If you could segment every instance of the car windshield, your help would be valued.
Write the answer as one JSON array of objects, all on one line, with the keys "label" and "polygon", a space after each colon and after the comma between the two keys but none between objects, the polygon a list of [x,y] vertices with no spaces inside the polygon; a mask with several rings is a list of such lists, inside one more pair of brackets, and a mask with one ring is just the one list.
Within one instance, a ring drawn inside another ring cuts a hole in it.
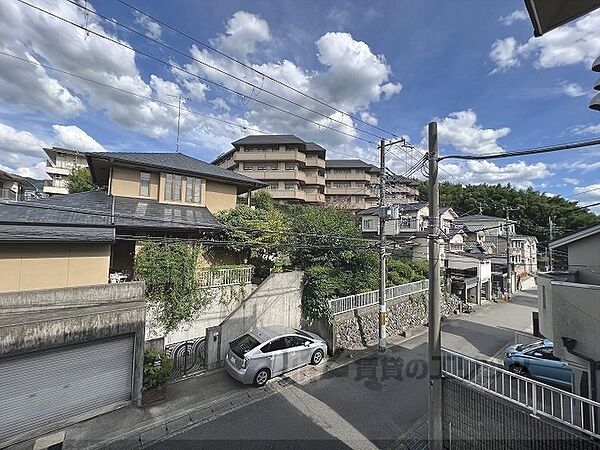
[{"label": "car windshield", "polygon": [[233,352],[239,357],[243,357],[245,353],[246,353],[258,346],[259,342],[255,338],[248,334],[247,334],[230,343],[230,347]]},{"label": "car windshield", "polygon": [[545,342],[541,340],[536,342],[535,342],[525,346],[519,347],[519,351],[524,352],[535,348],[540,346]]}]

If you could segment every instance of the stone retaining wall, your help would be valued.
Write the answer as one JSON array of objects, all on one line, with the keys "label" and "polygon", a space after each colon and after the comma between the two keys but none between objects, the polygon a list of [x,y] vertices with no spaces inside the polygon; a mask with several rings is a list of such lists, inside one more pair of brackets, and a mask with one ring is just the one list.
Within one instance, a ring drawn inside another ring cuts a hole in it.
[{"label": "stone retaining wall", "polygon": [[[378,305],[373,305],[334,316],[331,323],[333,336],[332,351],[342,348],[347,349],[360,349],[378,343]],[[428,294],[425,292],[387,301],[387,336],[406,335],[410,329],[427,324],[427,310]],[[441,308],[442,316],[448,316],[453,314],[457,311],[460,301],[458,297],[452,295],[442,300]]]}]

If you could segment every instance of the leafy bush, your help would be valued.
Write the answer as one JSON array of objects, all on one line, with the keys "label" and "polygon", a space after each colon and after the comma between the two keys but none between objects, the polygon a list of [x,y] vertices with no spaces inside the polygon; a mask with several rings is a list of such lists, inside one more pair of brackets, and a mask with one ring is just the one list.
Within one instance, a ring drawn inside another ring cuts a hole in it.
[{"label": "leafy bush", "polygon": [[172,369],[172,362],[165,352],[155,348],[150,348],[145,351],[144,356],[143,381],[143,389],[148,390],[160,387],[168,383]]},{"label": "leafy bush", "polygon": [[164,328],[165,333],[172,331],[181,323],[190,320],[196,312],[210,303],[210,299],[199,285],[196,273],[199,247],[192,245],[176,243],[164,243],[144,242],[135,257],[135,278],[145,282],[146,297],[151,306],[155,307],[158,321]]}]

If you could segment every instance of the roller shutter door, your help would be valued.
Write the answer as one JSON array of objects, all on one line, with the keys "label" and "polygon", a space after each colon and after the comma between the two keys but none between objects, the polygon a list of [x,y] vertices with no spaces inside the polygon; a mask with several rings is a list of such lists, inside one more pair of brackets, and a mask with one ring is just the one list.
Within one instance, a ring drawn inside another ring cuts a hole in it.
[{"label": "roller shutter door", "polygon": [[11,437],[26,432],[51,426],[63,420],[98,409],[126,401],[131,399],[133,359],[133,334],[124,337],[36,352],[21,356],[0,359],[0,443]]}]

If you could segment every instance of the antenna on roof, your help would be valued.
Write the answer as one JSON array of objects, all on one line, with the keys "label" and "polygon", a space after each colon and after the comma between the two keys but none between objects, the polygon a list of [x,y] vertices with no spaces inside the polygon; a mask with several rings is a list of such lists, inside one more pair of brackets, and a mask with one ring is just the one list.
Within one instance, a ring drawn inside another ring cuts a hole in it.
[{"label": "antenna on roof", "polygon": [[178,100],[178,112],[177,131],[176,150],[177,154],[179,151],[179,147],[180,143],[179,139],[180,135],[180,130],[181,108],[181,101],[184,100],[191,101],[191,98],[187,97],[183,97],[179,94],[180,95],[169,95],[169,97],[177,98]]}]

